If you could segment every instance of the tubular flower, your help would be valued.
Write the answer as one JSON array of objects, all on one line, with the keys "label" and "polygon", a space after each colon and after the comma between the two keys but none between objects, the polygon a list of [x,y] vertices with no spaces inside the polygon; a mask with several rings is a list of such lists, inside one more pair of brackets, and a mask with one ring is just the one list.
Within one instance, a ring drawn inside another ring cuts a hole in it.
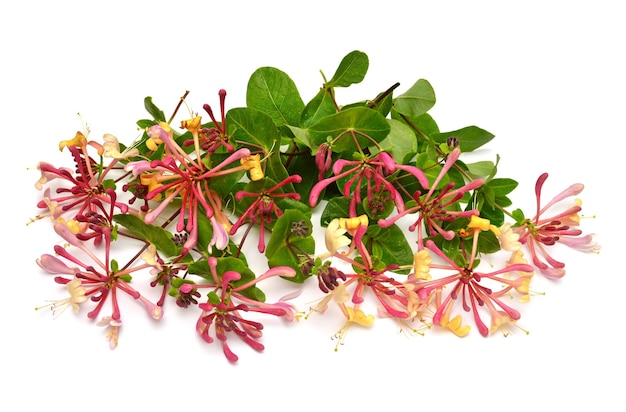
[{"label": "tubular flower", "polygon": [[[282,216],[283,212],[281,208],[276,204],[276,199],[289,198],[296,200],[300,200],[300,195],[292,192],[283,193],[282,188],[289,184],[302,182],[302,178],[298,175],[292,175],[279,183],[274,185],[267,189],[261,189],[259,193],[240,191],[234,196],[238,202],[247,197],[251,197],[255,199],[230,229],[230,234],[234,235],[237,231],[244,223],[257,224],[260,226],[260,234],[258,244],[258,249],[261,254],[265,251],[265,229],[271,224],[273,219]],[[269,178],[266,182],[274,183]]]},{"label": "tubular flower", "polygon": [[[410,281],[415,286],[414,290],[423,302],[428,302],[434,298],[436,310],[433,316],[433,324],[446,327],[458,335],[466,332],[453,322],[451,327],[448,320],[454,304],[460,299],[464,311],[472,313],[476,325],[481,335],[485,336],[489,335],[489,329],[482,320],[479,308],[486,308],[492,318],[498,316],[497,311],[502,310],[512,319],[516,320],[520,318],[519,312],[502,301],[500,297],[512,289],[523,286],[524,280],[524,275],[513,279],[501,275],[522,272],[532,272],[532,267],[526,264],[515,263],[489,273],[480,272],[474,269],[473,265],[477,251],[479,231],[474,231],[472,249],[466,265],[464,267],[460,266],[444,254],[431,239],[426,241],[426,247],[445,262],[444,264],[431,264],[431,268],[450,270],[453,274],[440,278],[423,281],[418,280]],[[501,288],[494,291],[493,287],[489,286],[490,283]],[[444,298],[443,293],[449,288],[448,294]]]},{"label": "tubular flower", "polygon": [[[75,278],[66,283],[66,288],[70,296],[66,298],[56,301],[51,301],[49,304],[36,308],[36,311],[45,307],[50,307],[55,318],[63,313],[67,308],[71,306],[74,313],[78,313],[80,308],[79,304],[83,303],[88,300],[85,295],[86,289],[81,284],[80,279]],[[40,264],[41,268],[46,266]]]},{"label": "tubular flower", "polygon": [[241,163],[245,170],[249,171],[250,176],[250,180],[255,181],[261,180],[264,176],[264,173],[261,167],[260,162],[260,154],[254,154],[240,160],[240,164]]},{"label": "tubular flower", "polygon": [[570,197],[578,195],[585,187],[581,184],[573,184],[557,195],[542,207],[541,202],[541,197],[543,185],[549,174],[544,173],[537,180],[535,190],[537,206],[535,216],[531,219],[524,220],[521,225],[513,230],[519,235],[519,241],[529,248],[533,263],[540,271],[544,275],[551,278],[559,278],[565,275],[565,264],[551,257],[546,248],[561,243],[577,250],[589,252],[596,252],[601,248],[593,240],[593,235],[582,236],[582,230],[575,228],[579,224],[578,213],[581,209],[579,200],[561,212],[550,216],[546,216],[548,210],[553,206]]},{"label": "tubular flower", "polygon": [[[435,195],[436,188],[443,177],[458,159],[460,155],[460,150],[457,146],[448,156],[443,167],[427,193],[423,195],[421,191],[416,191],[412,196],[417,205],[400,211],[397,215],[377,221],[380,227],[389,227],[401,218],[409,214],[418,213],[418,217],[414,224],[410,226],[409,231],[418,231],[418,245],[423,248],[423,239],[428,236],[433,236],[439,234],[446,240],[450,240],[455,237],[455,232],[451,230],[444,230],[441,225],[445,222],[451,222],[459,218],[470,218],[479,214],[477,210],[458,211],[450,210],[450,206],[454,205],[468,192],[482,186],[484,180],[476,179],[457,189],[454,189],[455,184],[451,182]],[[422,230],[422,225],[426,225],[427,231],[426,236]],[[429,185],[423,185],[425,189]]]},{"label": "tubular flower", "polygon": [[521,244],[519,241],[519,234],[514,232],[512,228],[510,223],[506,222],[499,229],[500,233],[497,237],[499,241],[501,248],[506,251],[512,252],[521,249]]},{"label": "tubular flower", "polygon": [[105,142],[103,145],[103,157],[110,157],[116,159],[125,159],[136,156],[140,153],[137,148],[128,148],[121,152],[118,140],[116,137],[110,134],[104,134],[103,139]]},{"label": "tubular flower", "polygon": [[349,246],[352,242],[352,240],[346,236],[347,230],[344,228],[340,227],[339,220],[338,218],[334,218],[328,225],[325,231],[325,243],[327,249],[331,255],[335,255],[341,247]]},{"label": "tubular flower", "polygon": [[128,205],[112,200],[105,187],[104,183],[109,173],[117,162],[116,158],[106,167],[102,169],[89,157],[86,146],[80,147],[69,145],[68,149],[73,157],[76,167],[76,175],[68,168],[57,168],[48,163],[40,162],[37,167],[41,172],[41,176],[34,186],[40,190],[51,180],[58,179],[69,184],[69,187],[58,187],[53,195],[46,188],[45,198],[38,203],[38,208],[48,208],[53,204],[55,208],[54,218],[67,213],[70,219],[74,218],[78,215],[98,210],[97,203],[111,204],[124,213],[128,212]]},{"label": "tubular flower", "polygon": [[336,332],[332,339],[337,339],[337,343],[335,347],[335,351],[338,351],[339,345],[345,344],[346,335],[349,327],[354,324],[356,324],[367,327],[371,326],[375,322],[375,318],[372,314],[367,315],[360,309],[356,307],[343,306],[343,312],[347,319],[343,326]]},{"label": "tubular flower", "polygon": [[[256,301],[245,296],[239,292],[257,284],[261,280],[277,276],[283,276],[290,277],[295,276],[295,270],[285,266],[274,267],[262,275],[248,282],[235,285],[243,277],[239,272],[227,271],[217,274],[217,258],[209,257],[208,264],[215,284],[193,285],[197,288],[211,288],[207,302],[198,305],[202,312],[196,323],[196,329],[199,335],[208,343],[212,343],[214,340],[209,333],[209,328],[214,327],[215,337],[221,342],[223,353],[229,361],[236,362],[238,357],[230,348],[227,342],[227,333],[232,332],[257,351],[261,351],[265,348],[258,340],[262,335],[263,325],[258,322],[247,320],[242,317],[241,312],[257,312],[282,317],[289,321],[293,320],[295,311],[292,306],[281,301],[271,304]],[[191,287],[183,285],[188,289]]]},{"label": "tubular flower", "polygon": [[[148,130],[148,136],[158,136],[165,146],[166,154],[162,160],[132,162],[125,166],[125,170],[130,171],[141,179],[142,184],[150,189],[144,199],[151,200],[158,200],[162,194],[163,198],[160,204],[146,214],[144,219],[146,223],[150,224],[176,199],[181,199],[180,210],[176,227],[176,231],[181,232],[185,229],[189,234],[187,240],[183,247],[183,255],[195,246],[198,238],[198,212],[202,208],[207,217],[213,222],[228,220],[222,216],[221,199],[216,192],[210,189],[210,179],[220,176],[244,170],[242,166],[227,168],[232,163],[243,158],[250,156],[250,150],[243,148],[233,153],[220,163],[212,167],[207,166],[201,157],[192,158],[174,141],[171,129],[165,129],[159,125],[153,125]],[[225,229],[221,229],[214,224],[215,231],[211,244],[226,247],[227,243],[224,239]],[[198,139],[194,137],[196,157],[201,154]],[[146,173],[148,177],[141,177]]]},{"label": "tubular flower", "polygon": [[[428,180],[421,170],[413,166],[397,164],[387,152],[381,152],[374,156],[360,160],[349,161],[344,159],[337,160],[333,166],[334,176],[322,180],[313,186],[309,199],[310,205],[314,207],[318,202],[323,190],[331,184],[348,176],[353,175],[344,185],[342,190],[344,197],[350,199],[349,210],[349,216],[356,216],[356,205],[362,202],[361,190],[364,184],[369,208],[375,213],[379,213],[384,207],[383,202],[393,201],[399,212],[404,211],[404,202],[400,193],[387,178],[398,170],[403,170],[416,178],[423,187],[428,187]],[[342,171],[345,167],[351,167],[347,171]]]},{"label": "tubular flower", "polygon": [[198,127],[194,130],[197,134],[194,138],[194,140],[188,140],[183,143],[184,147],[195,143],[195,139],[197,138],[198,145],[203,150],[211,154],[218,150],[220,147],[224,147],[228,152],[233,152],[234,148],[229,142],[229,137],[226,130],[225,103],[226,91],[222,89],[218,92],[220,101],[221,121],[217,121],[210,105],[206,104],[203,105],[204,110],[207,112],[212,121],[212,126],[208,128],[206,127]]},{"label": "tubular flower", "polygon": [[430,265],[432,261],[428,249],[418,250],[414,255],[414,273],[408,277],[411,279],[427,280],[431,279],[430,270]]},{"label": "tubular flower", "polygon": [[390,317],[398,319],[406,319],[411,316],[407,308],[409,291],[406,289],[405,285],[386,275],[386,273],[392,270],[398,269],[398,264],[390,264],[384,267],[373,260],[369,252],[363,243],[363,238],[368,226],[359,226],[356,231],[353,241],[360,255],[358,259],[354,259],[342,254],[335,255],[354,267],[357,273],[345,274],[346,279],[343,286],[347,287],[354,286],[351,300],[353,304],[358,305],[364,302],[364,293],[367,288],[372,292],[382,307],[381,312]]},{"label": "tubular flower", "polygon": [[66,286],[71,295],[70,300],[64,302],[71,305],[76,312],[75,304],[83,303],[89,300],[97,305],[86,316],[91,319],[97,319],[107,299],[111,304],[111,319],[116,322],[120,321],[121,312],[118,303],[118,296],[121,291],[141,303],[152,318],[159,319],[163,316],[161,307],[152,303],[130,285],[131,274],[151,267],[147,264],[119,269],[117,262],[110,257],[111,229],[107,227],[102,228],[104,239],[104,260],[102,260],[62,223],[56,223],[53,228],[64,240],[81,251],[81,256],[73,255],[64,247],[57,245],[53,249],[59,257],[77,266],[69,267],[61,259],[44,254],[37,262],[39,266],[50,273],[60,275],[68,275],[72,277],[56,276],[55,281]]}]

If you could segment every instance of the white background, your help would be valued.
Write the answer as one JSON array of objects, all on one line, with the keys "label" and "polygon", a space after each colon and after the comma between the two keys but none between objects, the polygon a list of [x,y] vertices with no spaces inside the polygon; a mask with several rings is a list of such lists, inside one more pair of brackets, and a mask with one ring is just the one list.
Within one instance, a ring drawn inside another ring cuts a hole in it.
[{"label": "white background", "polygon": [[[532,407],[605,411],[620,410],[624,379],[623,304],[624,270],[615,257],[622,226],[623,179],[618,172],[624,147],[624,17],[618,2],[491,2],[315,1],[230,1],[122,2],[15,2],[4,7],[0,31],[2,63],[0,106],[3,119],[4,191],[2,209],[8,227],[3,244],[1,319],[0,398],[1,410],[188,410],[210,410],[217,407],[235,410],[351,410],[365,407],[418,410],[439,405],[444,409],[520,410]],[[110,352],[100,329],[69,311],[57,319],[32,308],[65,293],[34,262],[43,253],[50,253],[56,240],[48,221],[24,226],[37,213],[36,164],[42,160],[64,165],[56,145],[82,128],[77,111],[90,126],[94,138],[110,132],[125,142],[136,138],[135,120],[146,116],[142,99],[150,94],[168,115],[184,91],[191,90],[188,102],[198,112],[205,102],[217,106],[217,90],[226,88],[228,107],[243,106],[248,77],[259,66],[274,66],[290,74],[307,102],[321,85],[320,68],[331,77],[342,56],[355,49],[368,53],[371,67],[363,83],[336,93],[343,102],[369,98],[399,80],[401,93],[420,77],[430,80],[439,100],[431,112],[443,132],[475,124],[497,135],[483,153],[486,158],[501,154],[500,174],[521,182],[512,199],[530,215],[534,204],[534,181],[541,172],[550,172],[545,193],[555,194],[573,182],[585,183],[583,214],[598,216],[583,222],[584,231],[597,233],[603,249],[598,256],[557,249],[569,269],[566,277],[556,282],[538,281],[536,288],[547,293],[524,306],[522,324],[531,333],[480,338],[475,328],[466,340],[434,332],[406,338],[391,321],[378,320],[371,330],[352,329],[338,353],[330,337],[343,321],[333,312],[295,324],[266,321],[265,353],[234,345],[240,363],[229,365],[217,344],[205,345],[194,333],[197,311],[183,313],[170,304],[161,323],[151,322],[139,311],[125,323],[118,349]]]}]

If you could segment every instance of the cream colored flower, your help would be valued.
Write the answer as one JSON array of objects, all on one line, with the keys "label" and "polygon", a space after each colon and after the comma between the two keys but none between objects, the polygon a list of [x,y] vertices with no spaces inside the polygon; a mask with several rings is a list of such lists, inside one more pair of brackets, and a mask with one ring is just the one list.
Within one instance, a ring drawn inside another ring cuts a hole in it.
[{"label": "cream colored flower", "polygon": [[340,227],[340,219],[334,218],[328,225],[325,232],[325,239],[326,247],[329,252],[334,255],[340,248],[351,245],[351,240],[344,234],[348,231],[344,228]]},{"label": "cream colored flower", "polygon": [[116,137],[110,134],[104,134],[103,137],[104,142],[103,147],[103,156],[105,157],[117,159],[124,159],[135,156],[139,155],[138,149],[134,148],[128,148],[122,152],[120,152],[120,148],[118,140]]},{"label": "cream colored flower", "polygon": [[80,279],[75,278],[66,284],[66,289],[70,295],[69,297],[55,301],[47,301],[51,303],[35,309],[38,310],[46,307],[50,307],[55,318],[61,315],[67,308],[71,306],[74,313],[78,313],[80,308],[79,304],[87,301],[86,290],[82,285]]},{"label": "cream colored flower", "polygon": [[519,241],[519,234],[512,232],[511,224],[507,222],[502,225],[499,229],[501,234],[497,236],[500,242],[502,249],[511,252],[516,251],[520,249],[522,245]]},{"label": "cream colored flower", "polygon": [[150,244],[145,252],[143,252],[140,256],[140,258],[144,260],[147,264],[156,268],[159,272],[163,270],[161,265],[160,264],[156,259],[156,246],[152,244]]}]

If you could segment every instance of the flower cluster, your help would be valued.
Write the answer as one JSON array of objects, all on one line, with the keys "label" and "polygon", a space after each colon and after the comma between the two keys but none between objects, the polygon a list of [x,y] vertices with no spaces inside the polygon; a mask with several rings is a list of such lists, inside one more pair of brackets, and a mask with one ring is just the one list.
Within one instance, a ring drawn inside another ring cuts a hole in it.
[{"label": "flower cluster", "polygon": [[[75,314],[85,307],[89,319],[106,328],[111,349],[118,346],[126,300],[137,301],[155,322],[162,318],[169,300],[180,310],[197,310],[197,336],[209,344],[217,339],[228,361],[238,361],[228,338],[240,339],[257,351],[263,350],[263,316],[270,315],[291,322],[304,313],[329,316],[331,303],[342,318],[334,335],[339,347],[351,325],[371,326],[377,318],[390,318],[418,333],[435,327],[463,338],[475,327],[483,337],[500,330],[505,336],[520,327],[521,306],[530,300],[535,274],[552,279],[565,276],[565,264],[558,256],[560,244],[585,253],[600,251],[593,234],[583,234],[580,217],[582,184],[573,184],[545,203],[544,186],[548,173],[540,175],[535,186],[536,208],[529,217],[508,198],[518,185],[514,179],[497,176],[496,163],[487,160],[471,163],[462,160],[465,153],[484,147],[494,136],[474,126],[443,133],[428,112],[435,103],[435,94],[428,81],[421,79],[403,93],[395,96],[396,84],[371,99],[343,105],[336,101],[334,89],[362,82],[369,64],[366,54],[355,50],[344,57],[330,80],[323,76],[323,85],[306,104],[288,74],[269,66],[252,73],[244,107],[227,109],[225,90],[218,91],[220,114],[217,118],[209,104],[202,105],[208,121],[195,112],[173,125],[186,93],[168,118],[148,97],[144,102],[151,118],[137,121],[142,136],[126,145],[110,134],[92,140],[88,128],[59,143],[59,149],[68,153],[70,166],[57,166],[44,162],[37,164],[41,174],[34,187],[43,194],[36,204],[41,211],[34,220],[50,219],[57,235],[66,243],[37,258],[38,266],[66,288],[66,297],[43,304],[57,317],[70,306]],[[269,278],[313,287],[320,299],[308,308],[298,308],[298,291],[269,301],[261,288]],[[266,259],[268,270],[249,266],[243,248],[251,236],[257,238],[253,251]],[[317,248],[313,227],[325,227],[324,242]],[[480,263],[494,253],[505,259],[490,259],[490,265]],[[268,104],[280,93],[281,105]]]}]

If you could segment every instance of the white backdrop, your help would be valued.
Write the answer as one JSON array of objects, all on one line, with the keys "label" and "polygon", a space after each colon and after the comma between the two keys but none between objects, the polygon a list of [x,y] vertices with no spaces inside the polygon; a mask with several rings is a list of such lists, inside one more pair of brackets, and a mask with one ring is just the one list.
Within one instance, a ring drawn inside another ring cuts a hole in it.
[{"label": "white backdrop", "polygon": [[[208,410],[212,408],[298,410],[351,410],[360,407],[421,409],[440,405],[446,410],[479,407],[485,410],[521,410],[537,404],[543,408],[617,410],[625,366],[620,298],[625,285],[623,266],[617,264],[617,237],[621,230],[621,180],[618,171],[624,151],[624,25],[618,2],[513,2],[337,1],[296,2],[269,0],[261,2],[231,0],[227,2],[196,1],[100,2],[39,1],[8,4],[0,26],[2,61],[0,104],[3,121],[5,192],[1,206],[9,226],[3,246],[2,346],[0,400],[1,410],[75,409]],[[559,251],[569,270],[565,279],[536,286],[547,294],[533,299],[523,311],[523,326],[532,333],[481,338],[475,329],[466,339],[438,333],[409,337],[399,334],[395,323],[378,320],[370,331],[353,328],[337,353],[330,337],[343,321],[337,316],[315,316],[297,324],[267,321],[264,353],[235,345],[240,362],[232,366],[222,355],[218,344],[206,345],[194,334],[196,311],[186,314],[169,304],[161,323],[149,322],[140,310],[125,325],[119,348],[110,352],[100,329],[69,311],[57,319],[32,309],[64,293],[34,263],[42,253],[51,253],[56,238],[47,222],[24,225],[37,212],[36,163],[42,159],[61,166],[57,144],[82,128],[77,111],[90,126],[93,138],[109,132],[128,142],[136,136],[135,120],[144,117],[143,98],[149,95],[169,114],[184,91],[192,90],[187,102],[198,112],[204,103],[217,104],[217,90],[228,90],[227,107],[243,106],[248,77],[259,66],[274,66],[290,74],[307,102],[321,85],[320,68],[330,77],[343,56],[354,49],[366,52],[371,62],[364,82],[336,93],[341,102],[369,98],[398,81],[402,92],[421,77],[431,81],[438,99],[431,113],[444,132],[475,124],[497,135],[484,151],[485,156],[501,155],[500,174],[521,182],[512,199],[521,207],[533,211],[535,178],[544,171],[551,173],[544,190],[555,194],[573,182],[585,183],[583,214],[598,216],[584,221],[583,230],[596,233],[603,249],[598,256]],[[619,227],[609,228],[613,217]]]}]

